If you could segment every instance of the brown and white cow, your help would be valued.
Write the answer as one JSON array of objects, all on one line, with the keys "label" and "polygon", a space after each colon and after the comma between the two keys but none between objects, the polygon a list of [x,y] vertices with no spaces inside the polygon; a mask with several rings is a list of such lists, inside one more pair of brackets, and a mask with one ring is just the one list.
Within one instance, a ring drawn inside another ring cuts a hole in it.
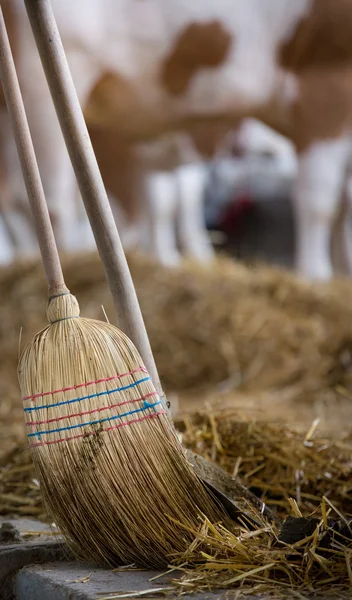
[{"label": "brown and white cow", "polygon": [[[116,84],[116,92],[104,112],[104,120],[112,114],[121,145],[139,143],[170,131],[186,131],[196,139],[200,126],[234,126],[247,115],[258,118],[293,139],[299,154],[299,161],[295,200],[298,236],[297,266],[304,275],[315,278],[328,278],[331,274],[329,247],[331,226],[342,187],[349,152],[352,99],[352,6],[349,0],[194,0],[51,0],[81,102],[84,106],[96,82],[106,73],[113,74]],[[22,0],[8,0],[16,10],[15,19],[18,69],[49,205],[63,246],[71,234],[68,214],[75,194],[72,173],[28,25]],[[7,152],[11,141],[1,131],[1,139]]]},{"label": "brown and white cow", "polygon": [[213,251],[205,225],[204,206],[204,192],[206,181],[206,172],[202,156],[197,150],[189,135],[181,132],[169,133],[154,140],[132,144],[122,143],[114,128],[94,124],[88,107],[87,114],[91,139],[106,188],[110,196],[113,210],[122,235],[122,240],[125,247],[138,246],[166,266],[175,266],[179,264],[182,256],[187,256],[200,261],[207,261],[213,257]]}]

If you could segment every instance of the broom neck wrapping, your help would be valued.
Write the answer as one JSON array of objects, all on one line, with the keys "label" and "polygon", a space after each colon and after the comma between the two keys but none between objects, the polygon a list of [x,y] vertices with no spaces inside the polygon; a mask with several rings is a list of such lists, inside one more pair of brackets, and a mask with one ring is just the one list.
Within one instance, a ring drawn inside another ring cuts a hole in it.
[{"label": "broom neck wrapping", "polygon": [[49,288],[49,296],[68,292],[64,279],[43,188],[37,163],[27,119],[18,80],[2,11],[0,5],[0,76],[10,120],[12,125],[16,144],[35,226],[43,263]]}]

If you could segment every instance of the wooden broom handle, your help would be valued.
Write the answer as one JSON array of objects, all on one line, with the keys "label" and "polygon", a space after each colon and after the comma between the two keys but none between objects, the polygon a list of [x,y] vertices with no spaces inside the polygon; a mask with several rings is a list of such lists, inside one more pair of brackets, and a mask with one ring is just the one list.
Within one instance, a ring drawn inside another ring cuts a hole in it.
[{"label": "wooden broom handle", "polygon": [[71,75],[54,15],[51,6],[50,0],[24,0],[38,50],[43,66],[60,124],[75,173],[81,194],[103,264],[114,301],[119,325],[132,340],[140,353],[154,384],[164,404],[166,404],[148,337],[131,276],[102,179],[91,143],[81,108]]},{"label": "wooden broom handle", "polygon": [[25,183],[34,221],[45,271],[49,287],[49,295],[67,292],[64,280],[46,201],[31,137],[15,67],[2,10],[0,5],[0,76],[10,120],[12,125]]}]

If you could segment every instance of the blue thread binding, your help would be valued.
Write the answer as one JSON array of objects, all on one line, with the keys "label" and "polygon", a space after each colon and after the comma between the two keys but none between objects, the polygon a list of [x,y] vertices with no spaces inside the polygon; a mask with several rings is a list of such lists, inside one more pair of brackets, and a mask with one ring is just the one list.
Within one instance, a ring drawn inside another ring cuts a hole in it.
[{"label": "blue thread binding", "polygon": [[68,316],[70,317],[66,317],[58,319],[54,321],[51,321],[50,324],[52,324],[62,321],[70,319],[72,319],[81,318],[78,316]]},{"label": "blue thread binding", "polygon": [[[151,408],[155,407],[155,403],[151,403],[147,400],[144,400],[143,405],[145,409]],[[156,412],[156,410],[153,411]]]},{"label": "blue thread binding", "polygon": [[49,297],[48,302],[49,304],[51,301],[51,300],[59,297],[67,295],[71,295],[71,292],[67,291],[69,292],[62,293],[55,295]]},{"label": "blue thread binding", "polygon": [[70,430],[76,429],[82,427],[100,424],[105,422],[114,420],[141,412],[147,408],[153,408],[161,403],[160,399],[158,401],[152,404],[148,403],[148,407],[144,406],[141,408],[137,409],[118,415],[111,417],[107,417],[103,419],[74,425],[66,427],[48,430],[33,432],[27,435],[28,438],[36,436],[40,439],[41,435],[49,435],[53,433],[57,433]]},{"label": "blue thread binding", "polygon": [[24,412],[30,412],[37,411],[42,409],[46,409],[70,404],[105,395],[110,395],[111,393],[123,391],[134,387],[142,383],[151,379],[150,376],[148,376],[128,385],[110,390],[108,390],[101,392],[69,400],[51,404],[32,407],[24,408]]}]

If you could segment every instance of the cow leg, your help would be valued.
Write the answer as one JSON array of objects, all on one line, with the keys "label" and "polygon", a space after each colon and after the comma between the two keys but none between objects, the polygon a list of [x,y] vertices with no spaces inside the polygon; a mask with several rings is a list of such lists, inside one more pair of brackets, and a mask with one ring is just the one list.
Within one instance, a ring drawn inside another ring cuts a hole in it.
[{"label": "cow leg", "polygon": [[32,258],[38,255],[38,245],[35,238],[29,204],[25,188],[18,155],[9,118],[7,112],[1,111],[0,118],[0,210],[4,232],[11,247],[12,258]]},{"label": "cow leg", "polygon": [[213,258],[214,254],[210,239],[206,230],[204,210],[205,174],[204,168],[198,164],[190,164],[177,168],[178,197],[178,227],[179,239],[182,252],[189,257],[202,262],[208,262]]},{"label": "cow leg", "polygon": [[[24,47],[19,75],[21,81],[26,110],[42,181],[57,244],[61,249],[70,250],[75,244],[78,235],[74,230],[74,201],[75,187],[73,173],[53,104],[38,56],[37,56],[32,44]],[[21,206],[29,206],[25,188],[22,186],[16,193],[16,202]],[[24,181],[19,172],[19,178]],[[26,37],[23,41],[28,41]]]},{"label": "cow leg", "polygon": [[21,206],[21,200],[8,208],[1,210],[1,215],[4,228],[12,249],[13,258],[22,259],[33,259],[38,257],[39,248],[34,231],[31,214],[28,207]]},{"label": "cow leg", "polygon": [[117,198],[109,193],[108,194],[113,214],[122,244],[125,251],[129,251],[137,249],[141,242],[140,226],[136,219],[131,221]]},{"label": "cow leg", "polygon": [[113,128],[91,124],[89,128],[90,137],[109,198],[112,210],[124,249],[129,250],[136,248],[141,242],[141,229],[144,207],[143,199],[145,195],[145,170],[141,168],[137,159],[134,155],[131,147],[124,139],[120,138],[118,132]]},{"label": "cow leg", "polygon": [[180,262],[181,258],[177,248],[175,223],[176,219],[177,197],[177,192],[174,175],[170,172],[158,171],[146,175],[146,229],[145,233],[146,241],[146,250],[160,262],[166,266],[177,266]]},{"label": "cow leg", "polygon": [[344,181],[345,168],[348,155],[348,140],[340,139],[315,142],[298,156],[298,173],[294,193],[294,206],[296,218],[296,268],[305,278],[313,280],[327,280],[331,278],[333,273],[330,252],[331,233]]},{"label": "cow leg", "polygon": [[0,220],[0,265],[5,265],[11,263],[14,258],[14,250],[13,243],[11,239],[6,225],[3,218],[1,213]]},{"label": "cow leg", "polygon": [[[78,207],[78,195],[74,174],[47,84],[44,78],[41,65],[38,58],[32,51],[31,58],[33,69],[30,73],[30,78],[25,71],[25,63],[22,67],[24,97],[28,99],[26,108],[46,198],[57,244],[63,250],[69,251],[81,249],[84,236],[82,232]],[[77,54],[70,52],[68,57],[74,82],[81,105],[84,106],[93,83],[97,77],[98,72],[86,57],[77,52]]]},{"label": "cow leg", "polygon": [[344,193],[344,210],[343,219],[341,224],[342,250],[342,255],[344,270],[344,274],[352,275],[352,176],[349,171],[346,178]]}]

